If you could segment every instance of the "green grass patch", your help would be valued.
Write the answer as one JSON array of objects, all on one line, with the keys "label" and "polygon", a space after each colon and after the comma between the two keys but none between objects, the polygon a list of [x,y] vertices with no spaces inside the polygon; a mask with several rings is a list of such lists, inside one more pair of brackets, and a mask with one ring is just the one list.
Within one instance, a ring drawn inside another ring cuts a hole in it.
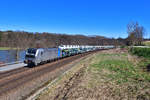
[{"label": "green grass patch", "polygon": [[150,41],[145,41],[142,43],[146,46],[150,46]]},{"label": "green grass patch", "polygon": [[146,70],[149,70],[150,72],[150,68],[147,67],[150,66],[150,48],[143,48],[133,47],[135,48],[130,48],[129,51],[131,54],[136,55],[140,57],[142,57],[140,63],[137,65],[139,66]]},{"label": "green grass patch", "polygon": [[[142,72],[142,70],[138,67],[140,66],[134,66],[133,63],[128,60],[127,54],[121,54],[117,53],[119,54],[100,54],[95,58],[100,60],[96,62],[98,63],[93,64],[92,67],[97,72],[102,75],[103,75],[111,81],[116,82],[118,84],[119,84],[131,81],[134,82],[138,82],[139,80],[146,81],[150,81],[150,75],[146,73]],[[104,73],[104,71],[110,72],[108,73]]]}]

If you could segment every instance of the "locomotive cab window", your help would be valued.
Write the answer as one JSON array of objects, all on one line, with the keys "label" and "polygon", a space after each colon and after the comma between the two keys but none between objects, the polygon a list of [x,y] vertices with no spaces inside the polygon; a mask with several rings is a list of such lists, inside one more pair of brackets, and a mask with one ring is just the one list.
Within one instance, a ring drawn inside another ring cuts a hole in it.
[{"label": "locomotive cab window", "polygon": [[33,48],[30,48],[26,51],[31,54],[36,54],[36,52],[37,50]]}]

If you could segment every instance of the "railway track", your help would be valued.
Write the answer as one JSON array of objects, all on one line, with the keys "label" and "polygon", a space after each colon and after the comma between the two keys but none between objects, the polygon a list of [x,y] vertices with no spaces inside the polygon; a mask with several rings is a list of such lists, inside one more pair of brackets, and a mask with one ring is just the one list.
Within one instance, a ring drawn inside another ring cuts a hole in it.
[{"label": "railway track", "polygon": [[12,91],[17,88],[18,88],[22,85],[31,81],[32,80],[37,78],[47,73],[54,71],[56,69],[61,68],[61,67],[66,65],[75,60],[95,52],[98,52],[96,51],[92,51],[94,52],[90,52],[86,53],[73,56],[58,60],[44,65],[41,65],[37,67],[33,68],[29,68],[25,67],[14,70],[8,72],[2,73],[0,73],[0,96],[3,95],[4,95],[10,91]]}]

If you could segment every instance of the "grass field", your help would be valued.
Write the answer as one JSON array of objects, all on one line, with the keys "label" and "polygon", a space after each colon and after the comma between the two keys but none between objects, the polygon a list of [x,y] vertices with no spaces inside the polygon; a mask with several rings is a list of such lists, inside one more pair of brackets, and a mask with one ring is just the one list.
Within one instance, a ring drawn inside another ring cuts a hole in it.
[{"label": "grass field", "polygon": [[5,47],[0,47],[0,50],[16,50],[17,48]]},{"label": "grass field", "polygon": [[143,44],[147,46],[150,46],[150,41],[144,41]]},{"label": "grass field", "polygon": [[[61,79],[54,86],[50,88],[45,92],[37,99],[44,100],[48,100],[48,98],[51,98],[51,100],[56,100],[56,99],[60,100],[64,99],[73,100],[79,99],[80,100],[128,100],[150,100],[150,73],[145,70],[141,67],[146,65],[145,60],[132,56],[126,52],[124,52],[116,50],[109,50],[107,51],[101,52],[94,55],[89,59],[84,61],[79,66],[75,66],[72,72],[69,74],[65,76],[61,77]],[[79,69],[80,67],[80,70],[74,71],[78,68]]]},{"label": "grass field", "polygon": [[[91,68],[95,70],[97,72],[103,76],[104,75],[107,79],[108,80],[110,81],[111,79],[111,82],[115,82],[117,84],[124,84],[124,83],[133,81],[134,83],[137,79],[137,81],[142,79],[142,80],[146,81],[150,81],[150,75],[146,74],[148,73],[141,72],[143,71],[139,69],[139,66],[133,66],[135,65],[131,62],[130,62],[126,53],[122,54],[117,54],[118,53],[114,54],[101,54],[97,56],[97,60],[98,58],[99,60],[97,63],[93,64]],[[107,73],[101,74],[104,72],[109,72]]]}]

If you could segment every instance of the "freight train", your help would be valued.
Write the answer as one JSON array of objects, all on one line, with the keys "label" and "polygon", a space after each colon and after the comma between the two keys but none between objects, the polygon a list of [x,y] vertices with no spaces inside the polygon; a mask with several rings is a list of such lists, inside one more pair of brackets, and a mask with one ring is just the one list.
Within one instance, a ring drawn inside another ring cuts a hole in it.
[{"label": "freight train", "polygon": [[71,56],[87,52],[96,50],[105,49],[110,49],[115,47],[113,46],[84,46],[68,45],[61,45],[63,46],[59,46],[58,48],[30,48],[26,50],[25,58],[24,63],[25,63],[29,66],[36,66],[43,63],[50,62],[50,61],[62,58]]}]

